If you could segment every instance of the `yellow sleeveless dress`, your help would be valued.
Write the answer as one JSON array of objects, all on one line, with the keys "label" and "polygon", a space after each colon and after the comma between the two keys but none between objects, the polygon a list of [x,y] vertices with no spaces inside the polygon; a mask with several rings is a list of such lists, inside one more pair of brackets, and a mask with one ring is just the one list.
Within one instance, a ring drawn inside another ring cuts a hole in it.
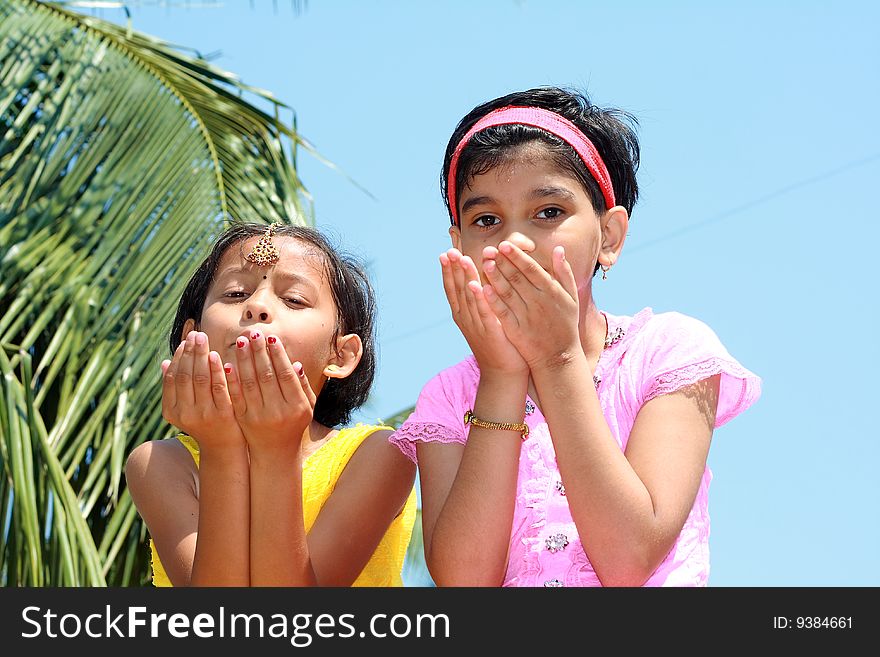
[{"label": "yellow sleeveless dress", "polygon": [[[341,429],[333,438],[307,457],[303,464],[303,507],[306,533],[310,531],[321,509],[333,491],[338,480],[349,460],[360,445],[368,436],[378,430],[392,428],[383,426],[359,424],[353,427]],[[403,585],[401,575],[403,564],[416,516],[416,494],[413,488],[402,511],[392,522],[364,569],[351,586],[399,587]],[[158,587],[168,587],[172,586],[157,553],[154,543],[150,538],[153,584]],[[190,451],[197,466],[199,462],[199,449],[195,439],[181,433],[177,438]]]}]

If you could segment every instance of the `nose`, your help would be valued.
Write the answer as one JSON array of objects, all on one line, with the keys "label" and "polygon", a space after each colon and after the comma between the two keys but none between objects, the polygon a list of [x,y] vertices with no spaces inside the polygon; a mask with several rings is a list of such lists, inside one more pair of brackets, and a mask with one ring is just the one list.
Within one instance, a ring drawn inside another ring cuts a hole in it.
[{"label": "nose", "polygon": [[505,237],[505,240],[512,243],[523,251],[529,253],[534,252],[536,247],[534,242],[529,236],[515,230]]},{"label": "nose", "polygon": [[257,320],[264,323],[271,321],[272,315],[269,305],[266,301],[264,290],[258,290],[251,294],[244,305],[243,312],[244,319],[251,321]]}]

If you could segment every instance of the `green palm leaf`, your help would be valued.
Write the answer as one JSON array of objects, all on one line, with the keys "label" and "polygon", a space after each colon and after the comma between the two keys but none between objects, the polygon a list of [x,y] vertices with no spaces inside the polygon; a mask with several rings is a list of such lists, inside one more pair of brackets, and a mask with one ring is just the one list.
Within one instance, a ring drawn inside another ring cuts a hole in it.
[{"label": "green palm leaf", "polygon": [[[278,120],[281,103],[200,59],[188,57],[154,38],[34,0],[0,0],[0,375],[0,585],[124,585],[145,583],[148,569],[144,530],[123,484],[123,460],[138,442],[163,436],[171,429],[161,419],[158,374],[168,327],[183,285],[218,233],[231,221],[308,223],[309,201],[294,168],[297,131]],[[242,97],[243,91],[271,109],[267,113]],[[285,136],[292,145],[289,155],[283,150]]]}]

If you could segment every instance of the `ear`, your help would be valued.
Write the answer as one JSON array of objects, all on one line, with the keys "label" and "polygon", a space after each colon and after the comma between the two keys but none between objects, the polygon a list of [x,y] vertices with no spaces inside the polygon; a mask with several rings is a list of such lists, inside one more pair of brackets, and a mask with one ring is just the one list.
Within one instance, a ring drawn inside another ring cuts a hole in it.
[{"label": "ear", "polygon": [[453,247],[461,251],[461,232],[459,226],[451,226],[449,229],[449,235],[450,235]]},{"label": "ear", "polygon": [[181,341],[185,340],[188,333],[198,328],[195,320],[190,318],[186,320],[183,326],[181,334]]},{"label": "ear", "polygon": [[614,206],[605,213],[600,220],[602,235],[602,241],[599,252],[598,259],[599,263],[607,268],[613,266],[618,260],[624,244],[628,230],[628,212],[623,206]]},{"label": "ear", "polygon": [[335,353],[331,360],[323,370],[323,374],[329,378],[335,378],[340,379],[348,377],[355,369],[359,363],[363,354],[363,345],[360,336],[353,334],[350,334],[337,338]]}]

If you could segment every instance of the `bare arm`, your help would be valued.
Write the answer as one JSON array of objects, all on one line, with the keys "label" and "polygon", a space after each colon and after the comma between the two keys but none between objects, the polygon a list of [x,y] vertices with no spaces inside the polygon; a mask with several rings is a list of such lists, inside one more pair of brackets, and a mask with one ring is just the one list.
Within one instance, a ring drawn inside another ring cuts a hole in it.
[{"label": "bare arm", "polygon": [[618,447],[605,420],[596,394],[592,392],[591,373],[585,358],[578,358],[562,367],[533,370],[544,413],[549,425],[569,505],[584,547],[601,581],[606,585],[638,586],[644,583],[671,549],[692,507],[705,468],[715,417],[720,379],[717,375],[676,392],[650,400],[640,410],[630,435],[625,455]]},{"label": "bare arm", "polygon": [[[427,565],[435,582],[443,586],[498,586],[503,582],[508,556],[521,446],[521,435],[514,431],[491,430],[471,425],[466,445],[430,443],[418,444],[423,513],[423,532]],[[502,422],[522,422],[528,382],[528,369],[524,360],[507,338],[483,295],[479,274],[472,260],[454,248],[440,256],[444,288],[454,320],[468,342],[480,367],[481,375],[473,410],[474,414],[484,420]]]},{"label": "bare arm", "polygon": [[346,466],[310,532],[306,535],[303,504],[302,440],[312,422],[316,396],[300,363],[290,361],[280,339],[274,336],[269,344],[263,336],[252,336],[250,342],[238,349],[238,371],[229,371],[230,390],[236,414],[248,442],[251,461],[250,500],[250,562],[251,584],[255,586],[348,586],[355,580],[370,558],[394,517],[400,512],[412,488],[416,468],[387,440],[389,432],[376,432],[365,439]]},{"label": "bare arm", "polygon": [[415,465],[387,440],[391,431],[381,430],[369,435],[358,448],[344,469],[332,493],[324,505],[308,535],[308,546],[318,586],[350,586],[363,570],[394,519],[401,513],[412,490],[415,477]]},{"label": "bare arm", "polygon": [[250,585],[255,586],[311,586],[317,582],[310,562],[303,519],[301,442],[311,422],[316,399],[300,363],[290,361],[279,338],[270,343],[258,332],[252,332],[250,339],[238,339],[235,365],[226,369],[226,380],[235,417],[246,441],[250,460],[248,541],[250,564]]},{"label": "bare arm", "polygon": [[250,584],[248,531],[249,521],[249,479],[247,447],[243,444],[235,448],[215,450],[211,448],[201,449],[199,474],[200,482],[198,520],[198,538],[193,559],[190,586],[246,586]]},{"label": "bare arm", "polygon": [[151,535],[168,577],[174,586],[193,586],[216,585],[242,586],[248,584],[247,523],[234,522],[236,507],[239,514],[246,511],[247,477],[247,464],[245,459],[243,471],[245,478],[241,486],[231,485],[233,471],[242,472],[242,467],[231,460],[227,469],[212,466],[209,458],[207,470],[203,470],[200,487],[199,472],[186,448],[176,440],[147,442],[137,447],[127,459],[125,473],[130,494]]},{"label": "bare arm", "polygon": [[401,511],[412,489],[416,467],[387,441],[389,431],[377,431],[366,438],[349,461],[309,533],[305,534],[302,498],[302,462],[297,456],[293,460],[276,455],[264,454],[254,459],[253,470],[251,543],[253,556],[252,573],[255,582],[277,586],[350,586],[364,568],[393,520]]},{"label": "bare arm", "polygon": [[[506,570],[514,509],[521,441],[521,435],[515,431],[491,430],[471,425],[467,444],[418,443],[423,512],[423,533],[427,566],[435,582],[442,586],[500,586]],[[519,422],[522,418],[528,378],[483,372],[474,407],[474,414],[485,420]]]},{"label": "bare arm", "polygon": [[[194,438],[200,447],[201,471],[197,470],[185,448],[176,441],[147,443],[131,455],[130,472],[141,497],[133,497],[150,530],[164,565],[171,564],[166,570],[173,585],[215,586],[246,586],[249,582],[247,534],[248,528],[248,457],[244,437],[235,421],[220,357],[209,349],[207,335],[190,330],[170,361],[163,362],[162,405],[164,418]],[[188,484],[189,490],[180,488],[183,481]]]},{"label": "bare arm", "polygon": [[297,443],[294,450],[280,451],[252,450],[251,519],[250,534],[252,582],[254,586],[314,586],[318,582],[311,562],[303,518],[302,461]]},{"label": "bare arm", "polygon": [[562,247],[555,247],[552,254],[552,272],[545,271],[535,260],[512,243],[502,241],[492,263],[484,264],[493,292],[490,301],[509,338],[526,358],[549,426],[569,505],[583,545],[602,583],[608,585],[642,585],[672,547],[693,504],[705,465],[715,419],[720,379],[719,375],[683,390],[648,401],[639,412],[629,438],[626,453],[621,452],[604,418],[580,333],[582,297]]}]

